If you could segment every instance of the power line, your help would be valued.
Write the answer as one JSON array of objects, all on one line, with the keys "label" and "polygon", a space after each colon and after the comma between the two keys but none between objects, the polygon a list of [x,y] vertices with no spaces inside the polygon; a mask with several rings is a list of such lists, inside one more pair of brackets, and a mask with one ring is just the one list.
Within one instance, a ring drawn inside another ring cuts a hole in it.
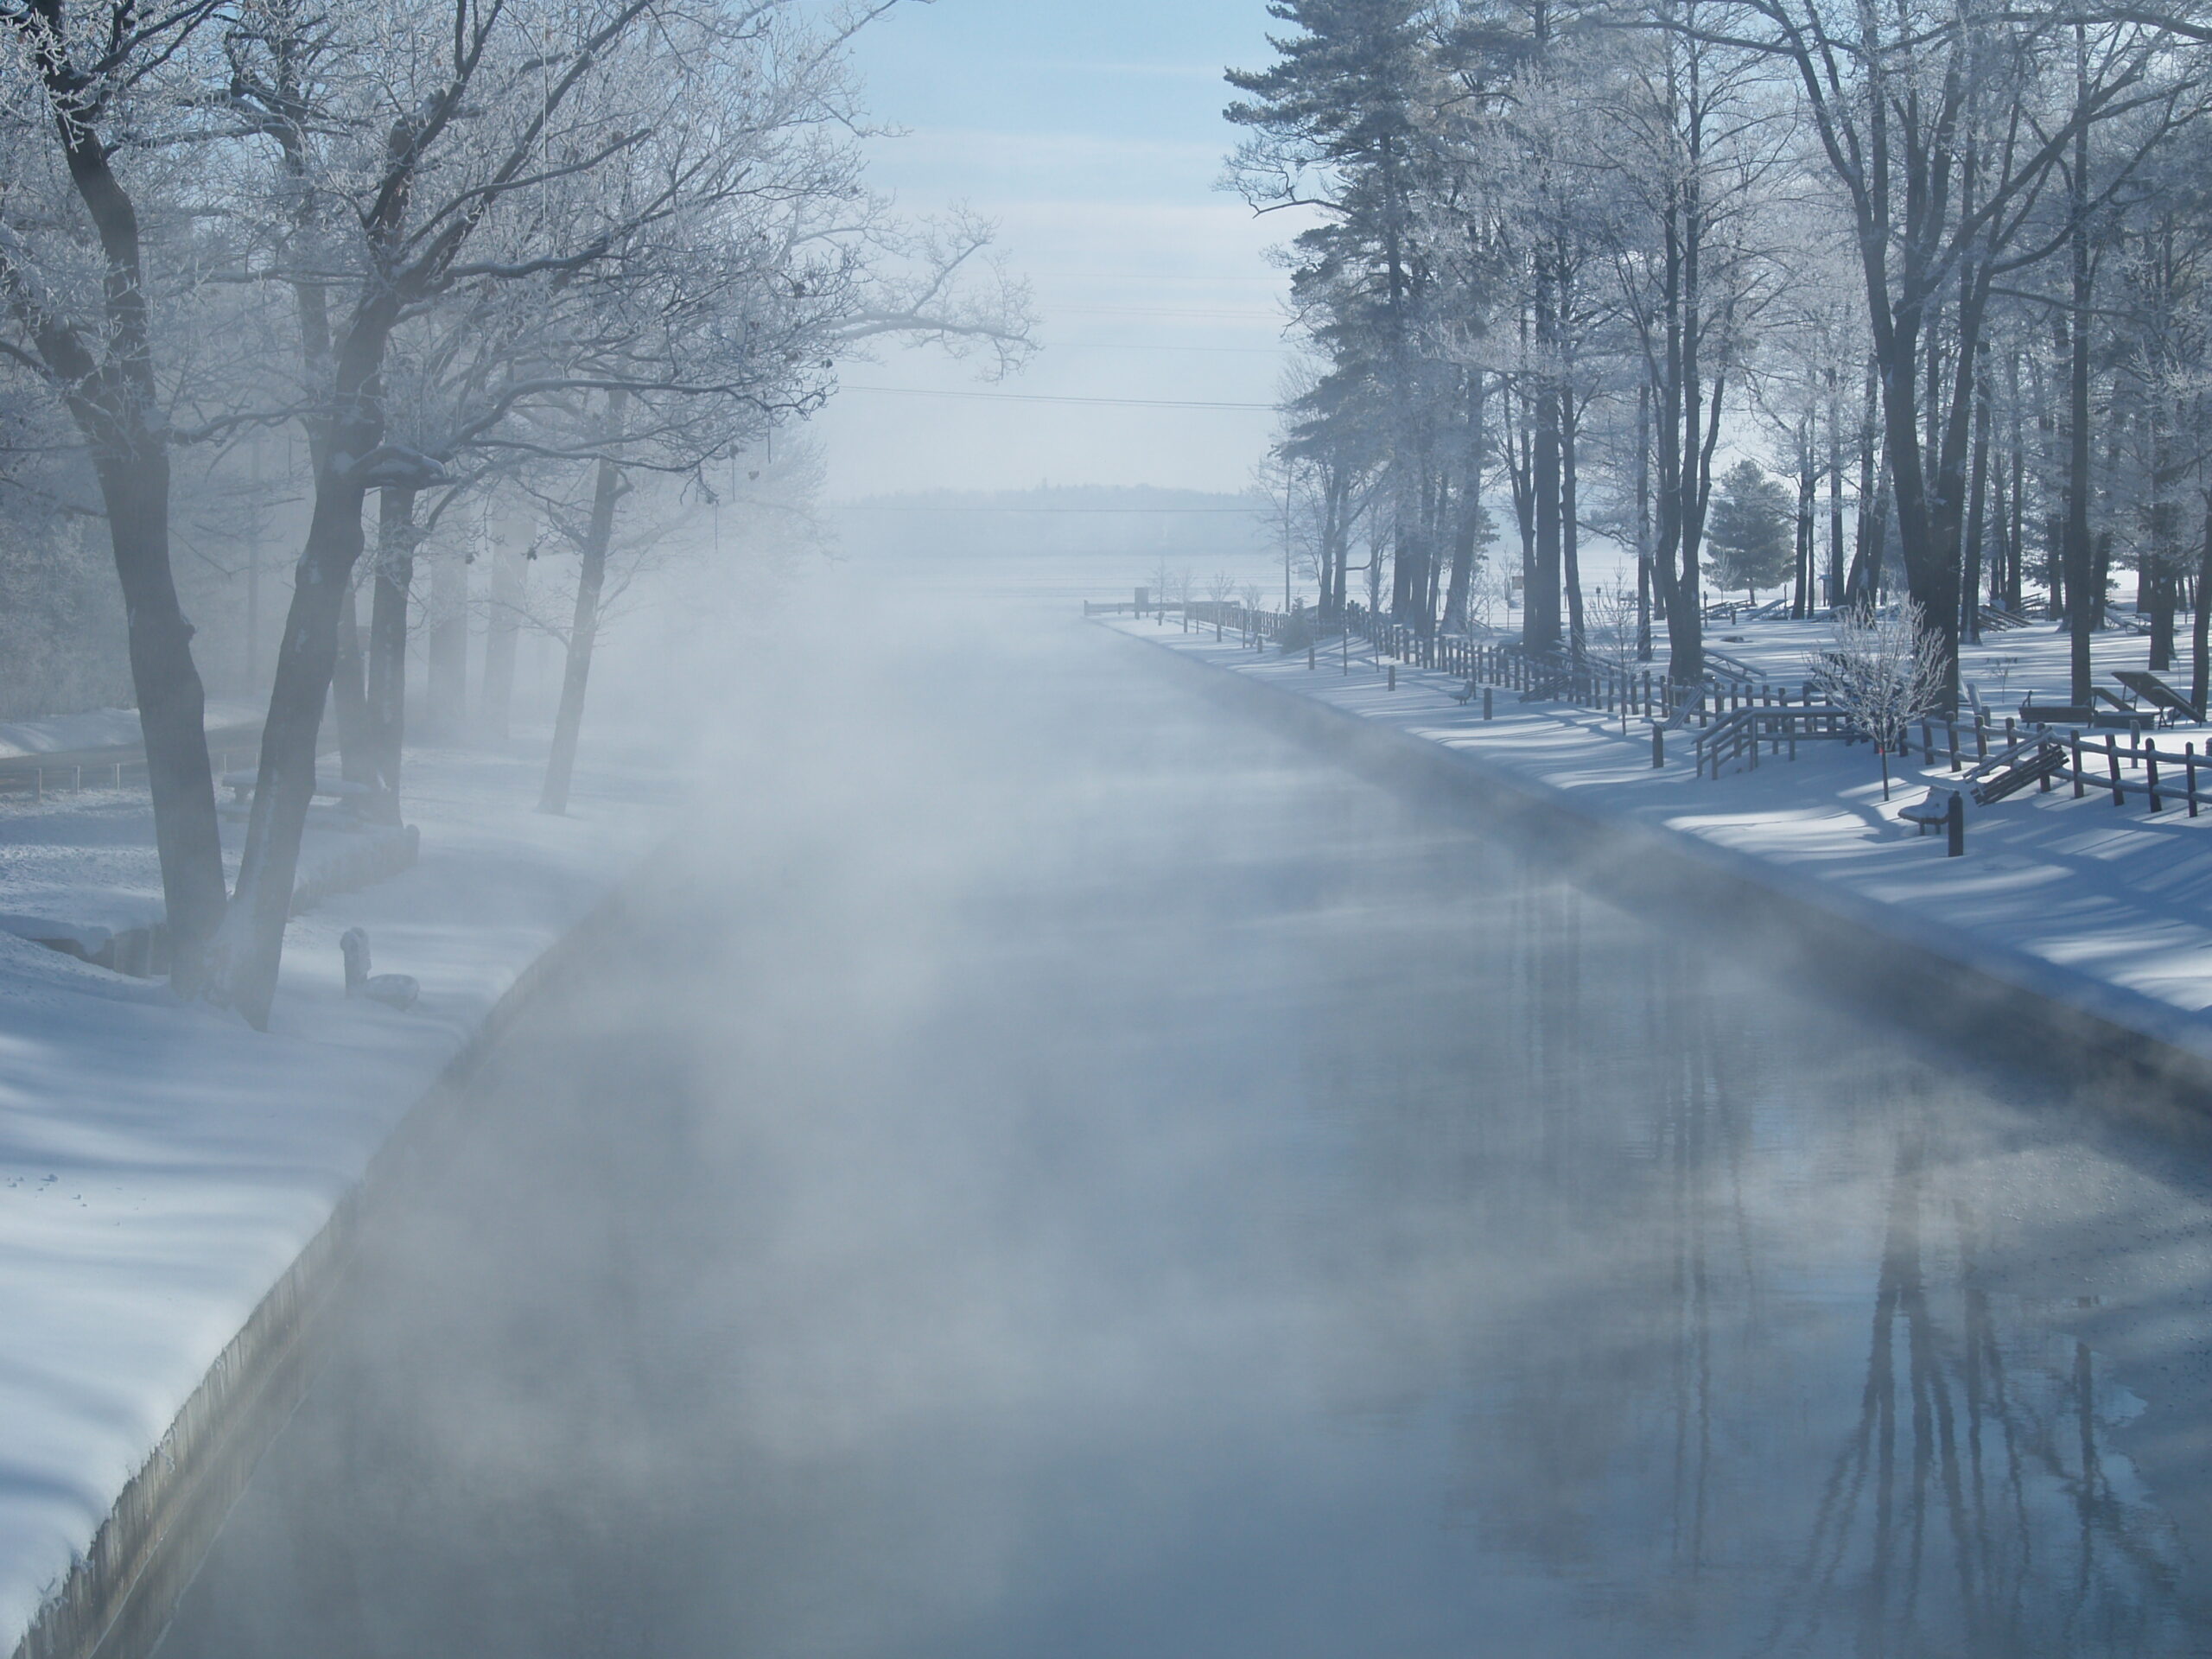
[{"label": "power line", "polygon": [[1281,358],[1289,353],[1289,346],[1222,346],[1158,343],[1053,341],[1042,347],[1047,353],[1084,349],[1098,351],[1155,351],[1258,355]]},{"label": "power line", "polygon": [[1280,313],[1248,309],[1061,305],[1050,307],[1052,315],[1124,315],[1236,320],[1281,323],[1286,320]]},{"label": "power line", "polygon": [[1090,406],[1278,412],[1274,404],[1135,398],[1016,393],[942,389],[892,387],[848,384],[842,390],[869,393],[1067,404]]},{"label": "power line", "polygon": [[908,505],[893,503],[849,503],[840,510],[894,512],[964,513],[991,512],[1045,514],[1207,514],[1246,516],[1274,511],[1268,503],[1256,503],[1249,507],[1036,507],[1009,505]]}]

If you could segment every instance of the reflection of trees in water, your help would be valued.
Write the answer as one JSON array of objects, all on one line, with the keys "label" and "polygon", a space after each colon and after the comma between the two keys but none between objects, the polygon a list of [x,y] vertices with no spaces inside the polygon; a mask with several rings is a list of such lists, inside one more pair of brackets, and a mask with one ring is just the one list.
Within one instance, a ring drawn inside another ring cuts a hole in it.
[{"label": "reflection of trees in water", "polygon": [[[2082,1341],[2003,1337],[1983,1274],[1982,1243],[1968,1205],[1930,1201],[1923,1135],[1912,1128],[1897,1135],[1863,1389],[1855,1421],[1827,1472],[1803,1553],[1762,1650],[1809,1648],[1822,1633],[1850,1630],[1856,1651],[1878,1654],[2146,1654],[2183,1651],[2177,1605],[2177,1548],[2171,1528],[2139,1491],[2128,1460],[2108,1451],[2095,1356]],[[1930,1236],[1947,1220],[1949,1249]],[[1947,1321],[1937,1299],[1955,1305]]]},{"label": "reflection of trees in water", "polygon": [[[1396,1262],[1421,1248],[1455,1254],[1468,1287],[1459,1310],[1461,1440],[1451,1509],[1488,1553],[1529,1560],[1573,1586],[1581,1606],[1657,1650],[1950,1655],[2153,1654],[2178,1649],[2171,1531],[2107,1441],[2113,1418],[2094,1355],[2013,1313],[1988,1287],[1986,1230],[1942,1158],[1942,1114],[1911,1063],[1867,1047],[1865,1031],[1706,968],[1702,953],[1636,937],[1568,890],[1529,881],[1501,893],[1483,911],[1480,957],[1411,988],[1333,1078],[1357,1126],[1365,1176],[1383,1180]],[[1391,1365],[1394,1416],[1417,1408],[1419,1365]],[[1406,1343],[1378,1308],[1376,1341]]]}]

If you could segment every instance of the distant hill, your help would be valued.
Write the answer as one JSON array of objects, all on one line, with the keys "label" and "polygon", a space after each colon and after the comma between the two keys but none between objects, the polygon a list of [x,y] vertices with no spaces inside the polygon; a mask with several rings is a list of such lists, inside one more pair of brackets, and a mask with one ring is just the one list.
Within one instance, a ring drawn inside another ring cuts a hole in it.
[{"label": "distant hill", "polygon": [[863,498],[836,508],[844,546],[856,555],[925,556],[946,553],[1109,555],[1179,561],[1267,552],[1275,545],[1264,496],[1145,486],[1066,486],[1003,492],[923,492]]}]

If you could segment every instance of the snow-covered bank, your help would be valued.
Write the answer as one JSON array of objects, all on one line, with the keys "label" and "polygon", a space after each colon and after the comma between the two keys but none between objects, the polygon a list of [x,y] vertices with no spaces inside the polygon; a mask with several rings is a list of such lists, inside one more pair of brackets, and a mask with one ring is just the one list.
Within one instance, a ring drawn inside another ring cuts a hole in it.
[{"label": "snow-covered bank", "polygon": [[[664,830],[677,786],[663,770],[601,766],[582,776],[569,817],[537,816],[536,754],[428,750],[410,756],[409,817],[423,831],[420,862],[391,881],[327,899],[293,924],[270,1033],[257,1036],[232,1015],[175,1001],[159,982],[130,979],[0,933],[0,1653],[11,1652],[235,1333],[355,1185],[378,1148],[528,968],[613,887]],[[0,807],[0,911],[37,906],[119,918],[159,891],[143,795],[90,791],[47,808]],[[353,925],[368,929],[378,968],[416,976],[422,1000],[407,1013],[345,997],[339,935]]]},{"label": "snow-covered bank", "polygon": [[[142,737],[138,712],[134,709],[116,709],[0,722],[0,759],[137,745]],[[246,701],[209,699],[205,714],[205,725],[211,730],[225,727],[257,724],[264,711],[260,705]]]},{"label": "snow-covered bank", "polygon": [[1103,625],[1245,679],[1325,706],[1465,760],[1592,819],[1658,833],[1707,864],[1897,938],[2000,982],[2062,1003],[2212,1064],[2212,815],[2190,820],[2177,805],[2148,817],[2139,798],[2116,809],[2108,795],[2030,791],[1986,808],[1970,807],[1966,856],[1948,859],[1942,835],[1923,836],[1896,814],[1931,783],[1953,784],[1948,766],[1904,766],[1888,804],[1869,749],[1808,744],[1796,762],[1776,761],[1714,781],[1691,774],[1684,738],[1663,770],[1652,769],[1648,729],[1564,705],[1497,696],[1493,721],[1453,700],[1457,681],[1398,664],[1395,692],[1371,659],[1306,666],[1305,656],[1245,651],[1203,632],[1122,619]]}]

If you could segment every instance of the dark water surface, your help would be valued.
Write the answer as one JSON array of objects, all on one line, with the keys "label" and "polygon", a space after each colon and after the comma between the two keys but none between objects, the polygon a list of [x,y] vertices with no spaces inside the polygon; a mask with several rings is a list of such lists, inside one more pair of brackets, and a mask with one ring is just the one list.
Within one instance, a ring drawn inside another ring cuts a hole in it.
[{"label": "dark water surface", "polygon": [[1961,1065],[1745,960],[1694,920],[1665,929],[1594,902],[1472,829],[1441,825],[1205,703],[1124,645],[1071,628],[1033,655],[917,645],[891,670],[791,674],[741,710],[728,785],[587,977],[537,1007],[504,1049],[465,1140],[373,1244],[322,1378],[262,1465],[163,1648],[164,1659],[880,1656],[912,1659],[1350,1659],[1350,1656],[2161,1655],[2207,1651],[2209,1211],[2201,1159],[2042,1097],[2025,1077]]}]

